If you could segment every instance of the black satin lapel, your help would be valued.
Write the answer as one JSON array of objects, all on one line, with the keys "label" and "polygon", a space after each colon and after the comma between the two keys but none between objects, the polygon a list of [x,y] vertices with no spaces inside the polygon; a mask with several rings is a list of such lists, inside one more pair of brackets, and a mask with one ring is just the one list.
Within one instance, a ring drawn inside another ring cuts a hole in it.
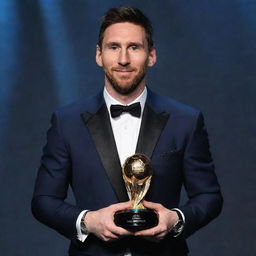
[{"label": "black satin lapel", "polygon": [[121,167],[112,130],[108,112],[105,103],[95,114],[86,113],[82,114],[83,119],[92,137],[100,157],[109,179],[119,200],[122,201],[129,201],[122,175]]},{"label": "black satin lapel", "polygon": [[169,114],[163,113],[159,114],[155,113],[146,103],[143,113],[141,126],[137,145],[136,150],[137,153],[142,153],[146,155],[150,158],[157,143],[159,137],[163,129],[164,128],[169,117]]}]

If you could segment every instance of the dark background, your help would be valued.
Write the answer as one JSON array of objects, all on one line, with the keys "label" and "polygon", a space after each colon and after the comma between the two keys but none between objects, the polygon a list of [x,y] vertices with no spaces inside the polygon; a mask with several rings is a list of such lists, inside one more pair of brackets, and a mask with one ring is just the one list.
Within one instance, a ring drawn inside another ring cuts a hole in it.
[{"label": "dark background", "polygon": [[45,143],[45,134],[48,127],[51,113],[56,108],[92,94],[103,87],[103,74],[95,63],[95,52],[99,23],[99,19],[108,8],[122,4],[139,7],[151,18],[155,31],[155,40],[158,56],[158,63],[149,72],[148,84],[150,88],[193,106],[203,111],[210,136],[211,148],[216,164],[216,171],[223,190],[225,202],[221,216],[206,227],[199,231],[188,240],[192,256],[256,256],[255,232],[256,228],[256,199],[255,194],[256,174],[255,170],[256,136],[255,100],[256,86],[256,5],[255,0],[207,0],[137,1],[75,0],[71,1],[43,0],[0,0],[0,165],[0,187],[1,197],[0,220],[0,253],[5,256],[50,255],[66,255],[68,241],[55,232],[40,224],[32,216],[30,210],[30,202],[42,148]]}]

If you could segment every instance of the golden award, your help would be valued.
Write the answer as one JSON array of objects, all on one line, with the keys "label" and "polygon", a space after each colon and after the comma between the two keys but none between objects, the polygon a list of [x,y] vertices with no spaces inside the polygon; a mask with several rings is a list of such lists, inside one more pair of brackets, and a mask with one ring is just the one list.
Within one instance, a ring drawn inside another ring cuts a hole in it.
[{"label": "golden award", "polygon": [[156,226],[158,223],[158,217],[157,213],[153,210],[145,208],[141,203],[145,196],[149,188],[152,177],[153,171],[150,160],[146,155],[137,153],[127,158],[122,168],[123,177],[128,195],[131,202],[131,208],[127,210],[116,212],[114,218],[115,224],[124,228],[131,231],[137,231],[150,228]]}]

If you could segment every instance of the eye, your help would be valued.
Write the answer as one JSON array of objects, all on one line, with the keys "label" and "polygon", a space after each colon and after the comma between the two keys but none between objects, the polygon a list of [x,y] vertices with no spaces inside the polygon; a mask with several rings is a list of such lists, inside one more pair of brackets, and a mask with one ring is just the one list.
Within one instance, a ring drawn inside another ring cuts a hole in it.
[{"label": "eye", "polygon": [[129,47],[134,51],[138,49],[139,49],[138,45],[133,45]]},{"label": "eye", "polygon": [[108,45],[108,49],[115,51],[117,50],[119,46],[115,43],[112,43]]}]

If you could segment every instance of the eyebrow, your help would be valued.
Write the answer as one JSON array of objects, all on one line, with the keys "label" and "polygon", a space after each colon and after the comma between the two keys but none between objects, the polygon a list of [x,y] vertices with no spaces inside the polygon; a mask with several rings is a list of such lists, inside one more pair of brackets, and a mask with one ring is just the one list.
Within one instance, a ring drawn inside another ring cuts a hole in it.
[{"label": "eyebrow", "polygon": [[139,47],[144,47],[144,44],[139,42],[131,42],[127,45],[131,46],[132,45],[141,46]]},{"label": "eyebrow", "polygon": [[[129,41],[128,46],[134,45],[139,46],[143,48],[145,47],[143,43],[137,42],[130,42]],[[106,43],[106,45],[107,47],[112,46],[119,46],[120,44],[120,43],[113,41],[114,42],[110,42]]]}]

